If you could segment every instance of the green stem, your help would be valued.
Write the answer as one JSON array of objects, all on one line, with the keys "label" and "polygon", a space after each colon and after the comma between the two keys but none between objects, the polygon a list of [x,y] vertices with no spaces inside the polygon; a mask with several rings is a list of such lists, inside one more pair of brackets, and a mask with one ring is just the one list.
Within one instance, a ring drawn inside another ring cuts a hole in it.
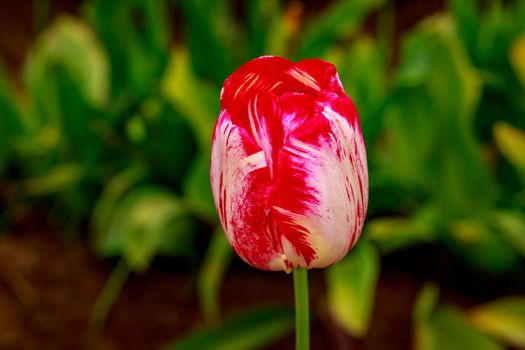
[{"label": "green stem", "polygon": [[102,327],[106,319],[108,314],[121,290],[130,273],[130,271],[124,260],[120,260],[111,273],[107,281],[99,295],[92,310],[90,321],[91,327]]},{"label": "green stem", "polygon": [[294,269],[293,273],[295,296],[296,327],[296,350],[309,350],[309,310],[308,287],[308,278],[306,269]]},{"label": "green stem", "polygon": [[209,325],[219,320],[219,302],[220,290],[223,279],[229,264],[233,255],[233,251],[225,235],[219,225],[213,234],[207,251],[197,276],[197,291],[202,310],[205,316],[205,320]]}]

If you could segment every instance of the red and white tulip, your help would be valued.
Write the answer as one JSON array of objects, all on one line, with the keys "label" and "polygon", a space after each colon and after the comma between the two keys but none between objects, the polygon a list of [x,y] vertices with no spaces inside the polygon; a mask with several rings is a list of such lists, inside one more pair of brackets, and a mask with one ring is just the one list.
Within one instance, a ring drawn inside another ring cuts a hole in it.
[{"label": "red and white tulip", "polygon": [[345,93],[334,66],[319,59],[310,59],[294,63],[283,58],[266,56],[252,60],[238,69],[225,81],[221,94],[221,111],[214,130],[210,172],[212,191],[220,220],[229,241],[239,256],[248,263],[260,269],[290,271],[296,268],[321,268],[340,261],[356,243],[361,233],[368,203],[368,174],[365,147],[359,120],[354,104]]}]

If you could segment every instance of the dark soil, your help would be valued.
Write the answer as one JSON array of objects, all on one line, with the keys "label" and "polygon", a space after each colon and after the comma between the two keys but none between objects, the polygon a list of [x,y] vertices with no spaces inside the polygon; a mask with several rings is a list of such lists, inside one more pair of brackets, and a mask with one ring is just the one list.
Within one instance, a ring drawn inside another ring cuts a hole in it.
[{"label": "dark soil", "polygon": [[[4,235],[0,239],[0,349],[154,349],[204,324],[195,293],[195,274],[191,266],[181,261],[168,259],[157,260],[149,271],[142,275],[133,275],[128,279],[103,328],[95,329],[89,327],[88,321],[95,299],[116,262],[101,260],[91,254],[87,244],[80,240],[68,241],[46,229],[32,229]],[[411,347],[411,314],[414,301],[425,279],[434,279],[442,285],[444,302],[453,303],[461,307],[469,307],[490,298],[525,291],[524,281],[507,280],[496,289],[486,289],[492,282],[487,278],[468,277],[467,270],[454,262],[455,270],[435,269],[438,260],[450,262],[450,257],[440,250],[421,247],[384,258],[381,277],[379,281],[371,327],[367,336],[359,341],[346,336],[327,316],[314,318],[312,329],[312,349],[406,350]],[[226,317],[248,307],[268,303],[294,305],[291,275],[256,271],[236,259],[228,271],[223,285],[221,306]],[[310,272],[310,293],[313,310],[323,305],[324,281],[322,270]],[[292,333],[268,349],[293,349],[294,338]],[[469,295],[467,285],[479,291]],[[428,268],[426,276],[422,273]]]},{"label": "dark soil", "polygon": [[[151,270],[141,276],[132,275],[126,283],[102,330],[93,329],[88,326],[88,319],[95,300],[113,266],[111,262],[104,262],[91,255],[85,244],[79,241],[68,242],[47,230],[38,230],[33,232],[9,234],[0,238],[0,349],[155,349],[192,328],[202,326],[203,320],[195,295],[193,270],[176,260],[158,260]],[[410,312],[412,303],[420,284],[409,277],[392,272],[381,277],[373,323],[368,337],[359,343],[347,337],[328,320],[315,320],[312,332],[312,349],[352,349],[383,349],[387,338],[390,349],[406,349],[410,342]],[[235,262],[226,277],[222,294],[222,306],[226,315],[263,303],[277,303],[293,305],[292,277],[283,273],[264,273]],[[313,306],[321,303],[325,291],[322,271],[313,271],[310,275],[310,291]],[[270,347],[274,349],[293,349],[293,334]]]}]

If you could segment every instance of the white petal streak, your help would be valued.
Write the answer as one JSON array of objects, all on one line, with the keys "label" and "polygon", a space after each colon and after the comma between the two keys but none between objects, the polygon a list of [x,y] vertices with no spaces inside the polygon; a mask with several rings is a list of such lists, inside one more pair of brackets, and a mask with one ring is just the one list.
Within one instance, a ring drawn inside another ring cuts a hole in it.
[{"label": "white petal streak", "polygon": [[316,91],[321,91],[321,89],[315,78],[305,71],[296,67],[291,67],[287,72],[288,75],[305,85]]},{"label": "white petal streak", "polygon": [[236,99],[238,95],[241,91],[246,91],[250,89],[257,81],[258,76],[254,73],[252,72],[247,74],[244,78],[244,82],[241,84],[239,86],[235,92],[234,97],[232,98]]},{"label": "white petal streak", "polygon": [[238,226],[243,222],[234,218],[236,208],[242,207],[243,203],[237,203],[249,189],[250,184],[247,180],[249,174],[255,170],[263,168],[267,166],[266,159],[262,150],[255,152],[251,154],[241,136],[241,130],[233,124],[228,113],[224,110],[220,114],[214,137],[211,158],[210,176],[213,195],[223,227],[231,243],[234,244],[233,229],[229,227],[233,219]]},{"label": "white petal streak", "polygon": [[267,104],[274,103],[273,99],[268,95],[266,99],[259,100],[259,95],[255,95],[248,103],[247,114],[251,132],[256,143],[264,152],[269,168],[271,178],[273,178],[273,169],[274,169],[272,157],[273,147],[274,147],[270,129],[269,120],[275,116],[269,114],[269,109],[263,111],[262,104]]}]

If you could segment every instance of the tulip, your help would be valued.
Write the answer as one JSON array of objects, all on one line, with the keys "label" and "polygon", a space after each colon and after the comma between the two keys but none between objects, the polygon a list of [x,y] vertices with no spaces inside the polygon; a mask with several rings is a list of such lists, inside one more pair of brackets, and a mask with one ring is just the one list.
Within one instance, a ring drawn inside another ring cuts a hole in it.
[{"label": "tulip", "polygon": [[210,176],[213,195],[219,218],[230,243],[241,258],[252,266],[265,270],[282,270],[288,272],[295,269],[323,268],[341,260],[357,242],[362,230],[368,202],[368,174],[365,147],[357,111],[352,101],[345,93],[334,66],[319,59],[310,59],[295,63],[280,57],[263,56],[246,63],[225,80],[221,94],[221,109],[213,135]]}]

